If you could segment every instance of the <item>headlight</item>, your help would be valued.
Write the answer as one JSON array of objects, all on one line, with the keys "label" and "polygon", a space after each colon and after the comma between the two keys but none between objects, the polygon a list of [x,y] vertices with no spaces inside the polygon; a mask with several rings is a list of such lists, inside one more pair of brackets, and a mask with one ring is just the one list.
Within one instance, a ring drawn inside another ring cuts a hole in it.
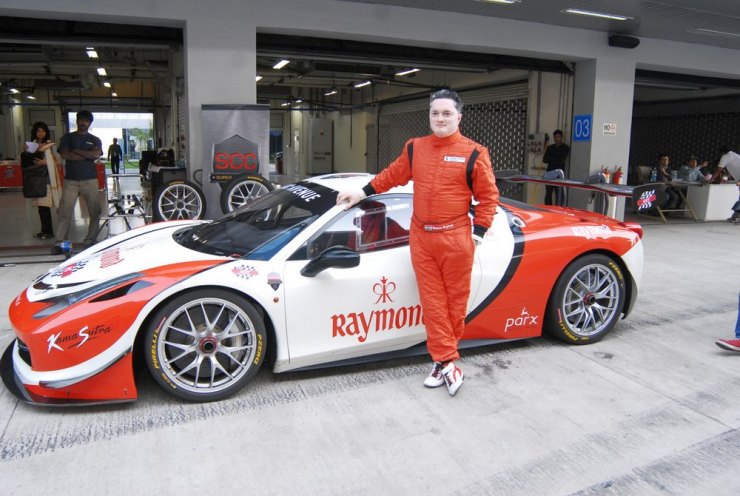
[{"label": "headlight", "polygon": [[122,296],[151,285],[152,284],[145,281],[134,281],[144,276],[140,273],[131,273],[129,274],[110,279],[95,285],[76,292],[47,300],[50,305],[35,314],[33,318],[45,318],[69,307],[79,302],[93,297],[110,289],[123,285],[114,291],[100,296],[97,301],[103,301]]}]

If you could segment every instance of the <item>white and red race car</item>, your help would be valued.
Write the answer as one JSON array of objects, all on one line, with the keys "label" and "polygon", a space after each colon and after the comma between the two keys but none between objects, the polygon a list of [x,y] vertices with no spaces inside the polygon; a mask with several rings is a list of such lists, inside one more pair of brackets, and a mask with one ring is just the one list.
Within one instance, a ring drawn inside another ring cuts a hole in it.
[{"label": "white and red race car", "polygon": [[[366,174],[336,174],[317,177],[277,189],[216,221],[176,221],[151,224],[105,240],[40,276],[10,304],[9,315],[17,337],[2,356],[0,368],[6,387],[24,401],[35,404],[58,405],[132,401],[137,398],[134,370],[135,357],[143,357],[156,382],[169,393],[190,401],[219,400],[239,390],[255,376],[268,357],[275,373],[425,352],[425,329],[408,247],[408,233],[412,211],[412,185],[370,197],[348,211],[335,204],[338,191],[360,188],[373,177]],[[625,223],[594,213],[559,207],[538,207],[503,199],[483,244],[476,248],[466,329],[460,348],[540,336],[544,330],[570,343],[583,344],[601,339],[630,310],[637,296],[643,260],[640,225]]]}]

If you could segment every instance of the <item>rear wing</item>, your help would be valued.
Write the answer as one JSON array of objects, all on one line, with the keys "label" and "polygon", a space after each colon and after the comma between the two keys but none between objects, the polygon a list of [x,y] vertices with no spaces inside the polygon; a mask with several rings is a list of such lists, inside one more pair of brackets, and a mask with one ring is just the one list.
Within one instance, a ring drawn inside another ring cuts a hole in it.
[{"label": "rear wing", "polygon": [[[559,187],[587,190],[605,194],[611,196],[627,197],[632,198],[632,205],[634,213],[643,213],[663,204],[666,199],[666,190],[668,186],[664,183],[650,183],[637,186],[624,185],[601,182],[589,182],[581,180],[562,178],[564,179],[552,179],[541,176],[526,175],[514,170],[496,171],[496,180],[514,183],[536,183]],[[678,184],[699,184],[693,182],[683,181],[674,181]]]}]

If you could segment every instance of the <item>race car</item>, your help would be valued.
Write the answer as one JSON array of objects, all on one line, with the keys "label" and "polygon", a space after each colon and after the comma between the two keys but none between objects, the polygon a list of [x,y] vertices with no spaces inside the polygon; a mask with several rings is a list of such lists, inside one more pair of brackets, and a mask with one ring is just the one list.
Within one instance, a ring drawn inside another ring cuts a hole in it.
[{"label": "race car", "polygon": [[[336,205],[337,192],[361,188],[374,176],[366,174],[330,174],[278,188],[215,221],[188,220],[153,223],[110,238],[76,255],[37,279],[10,304],[9,315],[16,337],[1,358],[0,369],[6,387],[25,402],[44,405],[67,405],[136,400],[135,364],[146,365],[155,380],[166,392],[189,402],[224,399],[249,383],[267,360],[275,373],[425,353],[424,318],[409,254],[409,231],[412,213],[412,184],[370,197],[348,210]],[[483,243],[476,248],[465,333],[460,348],[538,337],[544,330],[571,344],[587,344],[601,339],[629,312],[638,294],[643,262],[642,229],[638,224],[618,221],[596,213],[560,207],[541,207],[503,199]]]}]

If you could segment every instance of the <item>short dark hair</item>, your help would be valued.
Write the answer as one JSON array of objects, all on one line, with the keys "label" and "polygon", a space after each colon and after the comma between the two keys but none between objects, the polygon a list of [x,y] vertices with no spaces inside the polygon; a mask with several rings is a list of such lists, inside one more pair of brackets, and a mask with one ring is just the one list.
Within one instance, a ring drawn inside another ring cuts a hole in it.
[{"label": "short dark hair", "polygon": [[36,138],[36,134],[39,129],[44,129],[46,133],[46,139],[51,139],[50,132],[49,128],[48,128],[47,124],[41,121],[38,121],[33,124],[31,132],[31,140],[35,140]]},{"label": "short dark hair", "polygon": [[670,155],[668,153],[662,152],[658,154],[658,160],[665,156],[666,157],[670,159]]},{"label": "short dark hair", "polygon": [[553,130],[553,136],[560,135],[562,138],[563,134],[562,130],[558,129],[557,128],[554,132]]},{"label": "short dark hair", "polygon": [[92,123],[94,119],[93,115],[90,111],[86,110],[80,110],[82,111],[78,111],[76,115],[76,119],[79,120],[80,118],[88,120]]},{"label": "short dark hair", "polygon": [[430,105],[434,100],[441,99],[449,99],[453,101],[458,112],[462,113],[463,104],[459,96],[455,91],[448,89],[442,89],[432,93],[430,97]]}]

